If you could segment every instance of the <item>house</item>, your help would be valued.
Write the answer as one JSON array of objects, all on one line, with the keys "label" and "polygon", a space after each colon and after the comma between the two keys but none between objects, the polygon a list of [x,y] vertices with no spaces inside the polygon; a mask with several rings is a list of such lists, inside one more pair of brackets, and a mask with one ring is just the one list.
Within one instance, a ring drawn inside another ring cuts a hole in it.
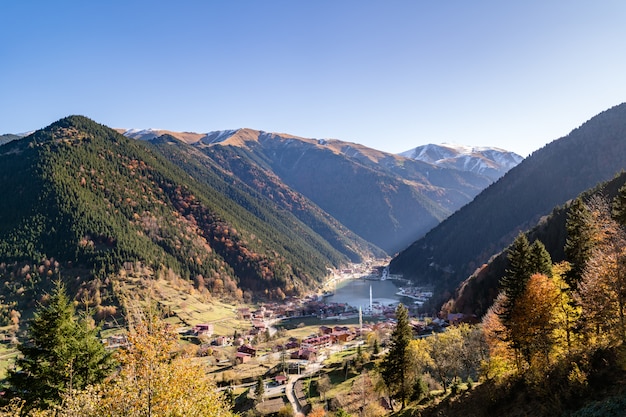
[{"label": "house", "polygon": [[285,375],[279,374],[281,375],[277,375],[274,379],[277,384],[282,385],[286,384],[287,382],[287,378]]},{"label": "house", "polygon": [[238,311],[240,317],[244,320],[249,320],[252,318],[252,314],[249,308],[240,308]]},{"label": "house", "polygon": [[197,336],[201,336],[201,335],[210,337],[212,336],[214,331],[214,327],[213,324],[197,324],[197,325],[193,327],[193,331]]},{"label": "house", "polygon": [[252,321],[252,326],[259,331],[263,331],[265,330],[267,326],[265,322],[263,320],[255,319],[253,320]]},{"label": "house", "polygon": [[302,346],[306,348],[307,347],[329,347],[333,344],[332,335],[324,335],[317,337],[310,337],[302,341]]},{"label": "house", "polygon": [[123,346],[126,346],[128,343],[127,339],[125,335],[111,335],[113,336],[109,336],[106,340],[106,347],[111,349],[116,348]]},{"label": "house", "polygon": [[335,343],[342,342],[344,343],[352,340],[355,338],[356,334],[349,331],[342,331],[340,332],[334,332],[332,335],[335,342]]},{"label": "house", "polygon": [[239,353],[243,353],[252,356],[250,357],[255,357],[257,352],[255,348],[248,344],[245,344],[241,346],[237,349],[238,354]]},{"label": "house", "polygon": [[291,353],[291,359],[295,359],[306,360],[312,362],[316,360],[316,357],[317,353],[315,349],[309,348],[302,348],[298,350]]},{"label": "house", "polygon": [[236,355],[235,360],[238,364],[242,364],[248,362],[252,357],[251,355],[243,352],[237,352]]},{"label": "house", "polygon": [[215,339],[212,344],[216,345],[217,346],[227,346],[230,341],[230,340],[228,337],[224,336],[220,336],[216,338]]},{"label": "house", "polygon": [[452,325],[456,325],[460,323],[464,320],[465,316],[463,313],[449,313],[447,319],[448,323]]},{"label": "house", "polygon": [[300,347],[300,343],[295,339],[291,340],[291,338],[285,345],[285,349],[289,349],[287,350],[298,348]]},{"label": "house", "polygon": [[333,331],[333,329],[327,326],[320,326],[319,331],[321,335],[331,334]]}]

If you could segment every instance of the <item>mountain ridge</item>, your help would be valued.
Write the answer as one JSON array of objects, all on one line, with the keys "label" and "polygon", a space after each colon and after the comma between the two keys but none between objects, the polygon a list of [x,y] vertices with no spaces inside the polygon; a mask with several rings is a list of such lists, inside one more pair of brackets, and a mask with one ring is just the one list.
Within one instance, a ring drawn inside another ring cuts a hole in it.
[{"label": "mountain ridge", "polygon": [[[193,141],[182,140],[213,158],[218,158],[225,167],[232,158],[244,158],[259,169],[279,178],[285,185],[300,193],[363,238],[391,253],[397,252],[463,205],[468,203],[477,193],[493,181],[489,176],[447,167],[443,167],[366,147],[360,144],[333,139],[312,139],[281,133],[274,133],[244,128],[233,130],[210,132],[202,136],[198,134]],[[362,222],[354,214],[357,210],[369,218]],[[155,135],[151,130],[144,138],[151,140]],[[337,201],[337,195],[345,195],[344,201]],[[132,133],[138,140],[142,137]]]},{"label": "mountain ridge", "polygon": [[536,151],[497,181],[481,192],[474,200],[419,239],[392,260],[390,266],[392,272],[404,274],[408,278],[437,285],[443,297],[449,296],[460,283],[490,258],[512,242],[518,233],[531,227],[543,216],[549,214],[552,209],[601,182],[611,178],[626,166],[626,102],[598,114],[565,136],[554,141]]},{"label": "mountain ridge", "polygon": [[[3,300],[18,301],[20,310],[24,308],[25,300],[38,300],[53,276],[60,274],[71,282],[74,293],[82,291],[88,299],[111,303],[117,295],[114,283],[130,275],[142,274],[150,278],[168,277],[185,280],[197,290],[232,299],[281,298],[318,287],[330,268],[337,268],[349,262],[347,256],[334,249],[327,241],[290,213],[267,209],[262,202],[250,197],[243,206],[221,191],[230,187],[222,178],[214,177],[215,188],[196,180],[166,158],[151,144],[126,138],[113,130],[81,116],[70,116],[19,140],[0,146],[0,179],[12,197],[0,201],[0,276],[13,284],[0,290]],[[0,319],[6,319],[7,305],[0,303]],[[346,241],[354,251],[360,242]]]},{"label": "mountain ridge", "polygon": [[431,144],[423,145],[401,153],[399,155],[414,159],[416,159],[439,166],[452,168],[474,172],[489,176],[494,182],[524,159],[523,157],[515,153],[500,148],[492,147],[470,146],[444,143],[440,145]]}]

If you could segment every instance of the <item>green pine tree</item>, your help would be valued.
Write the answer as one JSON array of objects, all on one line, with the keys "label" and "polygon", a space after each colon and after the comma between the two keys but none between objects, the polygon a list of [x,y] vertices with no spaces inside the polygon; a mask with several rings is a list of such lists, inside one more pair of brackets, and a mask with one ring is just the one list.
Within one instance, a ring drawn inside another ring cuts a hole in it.
[{"label": "green pine tree", "polygon": [[577,198],[570,206],[566,223],[567,238],[564,250],[566,257],[570,264],[571,268],[565,277],[568,285],[572,291],[576,290],[580,281],[587,262],[591,255],[594,245],[593,241],[594,223],[591,212],[581,198]]},{"label": "green pine tree", "polygon": [[265,393],[265,387],[264,382],[262,376],[258,376],[257,383],[255,389],[255,394],[256,402],[259,403],[263,402]]},{"label": "green pine tree", "polygon": [[515,301],[524,290],[527,282],[532,273],[531,271],[532,267],[531,250],[527,237],[524,233],[520,233],[512,244],[508,250],[508,255],[509,267],[506,271],[505,275],[500,281],[500,285],[507,297],[510,304],[514,304]]},{"label": "green pine tree", "polygon": [[10,371],[8,381],[11,387],[11,394],[23,398],[30,407],[48,407],[59,402],[61,395],[73,389],[83,389],[88,385],[102,381],[113,370],[115,363],[98,338],[98,329],[90,327],[86,320],[77,318],[73,304],[67,295],[63,284],[58,280],[47,305],[39,307],[28,327],[29,340],[19,346],[20,356],[16,361],[16,369]]},{"label": "green pine tree", "polygon": [[410,387],[407,378],[409,360],[408,355],[408,348],[409,344],[412,339],[412,330],[410,326],[409,319],[408,310],[403,304],[399,304],[396,310],[396,314],[397,324],[391,336],[389,351],[381,364],[381,375],[392,397],[400,399],[403,409],[410,394]]},{"label": "green pine tree", "polygon": [[621,226],[626,226],[626,183],[618,191],[618,193],[613,202],[613,216],[617,222],[618,221]]},{"label": "green pine tree", "polygon": [[530,251],[531,275],[535,273],[539,273],[551,278],[552,276],[552,261],[550,255],[546,249],[544,244],[540,240],[535,240],[531,246]]}]

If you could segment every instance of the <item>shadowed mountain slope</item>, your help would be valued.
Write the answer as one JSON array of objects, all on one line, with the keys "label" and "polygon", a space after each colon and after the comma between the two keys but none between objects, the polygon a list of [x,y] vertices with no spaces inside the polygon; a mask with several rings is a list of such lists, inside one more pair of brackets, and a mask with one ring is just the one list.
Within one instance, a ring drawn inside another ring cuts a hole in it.
[{"label": "shadowed mountain slope", "polygon": [[488,177],[470,172],[438,167],[428,163],[378,151],[357,144],[333,140],[307,139],[284,134],[267,133],[250,129],[241,129],[232,131],[214,132],[191,144],[252,188],[260,187],[266,195],[272,194],[275,198],[279,193],[270,190],[278,185],[282,194],[287,188],[306,198],[360,237],[390,253],[395,253],[426,232],[467,202],[492,182]]},{"label": "shadowed mountain slope", "polygon": [[529,229],[556,206],[563,204],[583,191],[611,178],[626,167],[626,104],[621,104],[599,114],[566,136],[551,143],[534,153],[481,193],[469,204],[454,214],[394,258],[390,264],[391,272],[399,273],[418,282],[428,282],[436,285],[441,301],[450,296],[455,287],[493,255],[510,244],[519,231]]}]

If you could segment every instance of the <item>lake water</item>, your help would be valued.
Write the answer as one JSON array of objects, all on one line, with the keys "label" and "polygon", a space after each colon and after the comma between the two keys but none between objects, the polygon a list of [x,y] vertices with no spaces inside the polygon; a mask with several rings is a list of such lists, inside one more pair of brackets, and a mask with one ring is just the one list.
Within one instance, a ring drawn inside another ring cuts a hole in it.
[{"label": "lake water", "polygon": [[356,308],[360,307],[365,310],[369,308],[370,298],[370,285],[372,289],[372,299],[383,305],[395,304],[406,298],[396,295],[399,290],[392,280],[381,281],[377,280],[348,279],[338,283],[333,295],[326,298],[327,303],[346,303]]}]

